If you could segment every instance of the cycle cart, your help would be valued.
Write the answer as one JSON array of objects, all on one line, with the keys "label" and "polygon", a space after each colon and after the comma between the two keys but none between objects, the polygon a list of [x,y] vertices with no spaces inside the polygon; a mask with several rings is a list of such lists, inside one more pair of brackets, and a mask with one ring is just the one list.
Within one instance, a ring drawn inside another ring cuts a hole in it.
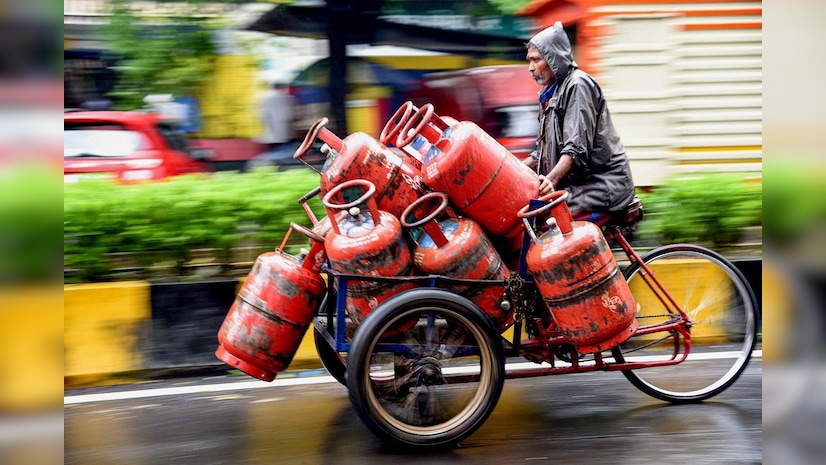
[{"label": "cycle cart", "polygon": [[[326,117],[314,123],[294,158],[300,158],[317,138],[324,140],[328,157],[318,187],[299,200],[313,224],[312,230],[294,223],[291,228],[309,237],[310,250],[300,258],[282,253],[290,232],[278,250],[259,256],[219,331],[218,358],[259,379],[269,380],[288,367],[306,330],[312,323],[318,356],[329,373],[348,389],[351,402],[365,424],[382,440],[400,447],[439,448],[457,444],[481,426],[496,406],[505,379],[599,371],[621,371],[636,388],[660,400],[675,403],[701,402],[722,392],[733,384],[745,369],[756,343],[757,301],[742,274],[724,257],[708,249],[689,244],[667,245],[639,255],[624,235],[642,218],[642,207],[633,203],[601,229],[591,223],[572,221],[564,190],[536,200],[539,178],[473,123],[452,121],[436,116],[430,103],[414,111],[409,101],[390,119],[380,142],[360,132],[341,139],[325,128]],[[474,246],[466,257],[425,258],[425,241],[451,244],[436,217],[446,213],[454,237]],[[306,202],[321,192],[328,215],[319,221]],[[442,203],[421,215],[416,214],[433,200]],[[383,144],[393,138],[402,155]],[[628,261],[622,269],[614,257],[615,251]],[[359,234],[341,234],[340,223]],[[446,199],[462,213],[455,216]]]},{"label": "cycle cart", "polygon": [[[526,270],[525,256],[532,239],[532,219],[554,202],[533,201],[525,213],[526,232],[517,270],[503,280],[459,279],[438,275],[399,277],[366,276],[328,271],[327,288],[319,313],[313,320],[316,348],[323,365],[334,378],[347,387],[351,402],[365,424],[381,439],[396,446],[433,448],[454,446],[479,428],[496,406],[505,379],[598,371],[620,371],[639,390],[665,402],[688,403],[703,401],[723,392],[738,379],[748,362],[756,342],[757,302],[743,275],[724,257],[703,247],[686,244],[662,246],[640,256],[622,233],[633,227],[641,214],[614,218],[602,230],[629,261],[622,273],[639,305],[633,334],[626,340],[604,350],[582,353],[556,324],[537,289],[536,282]],[[391,285],[406,283],[413,287],[382,302],[356,325],[345,312],[348,286],[355,282],[370,282]],[[514,324],[504,333],[480,307],[455,289],[500,287]],[[505,361],[520,358],[529,361],[506,368]]]}]

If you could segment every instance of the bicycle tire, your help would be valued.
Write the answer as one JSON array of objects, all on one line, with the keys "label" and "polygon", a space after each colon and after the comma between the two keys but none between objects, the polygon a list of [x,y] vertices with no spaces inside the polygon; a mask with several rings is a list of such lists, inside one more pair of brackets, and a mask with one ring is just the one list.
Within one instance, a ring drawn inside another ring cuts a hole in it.
[{"label": "bicycle tire", "polygon": [[[621,371],[625,377],[641,391],[657,399],[677,404],[699,402],[710,398],[726,390],[738,379],[750,360],[757,338],[758,305],[752,290],[740,271],[724,257],[706,248],[688,244],[676,244],[657,248],[642,256],[643,261],[682,308],[691,321],[691,353],[685,361],[674,365]],[[611,350],[616,361],[664,359],[678,357],[683,343],[682,336],[675,331],[670,333],[657,333],[646,336],[633,336]],[[624,270],[624,275],[640,308],[637,318],[640,325],[663,323],[673,317],[655,297],[649,286],[643,282],[640,263],[633,263]]]},{"label": "bicycle tire", "polygon": [[[348,358],[347,380],[351,403],[369,429],[386,443],[401,449],[440,449],[452,447],[477,430],[493,411],[501,393],[505,377],[503,353],[494,324],[476,305],[461,296],[440,289],[415,289],[397,295],[382,304],[371,313],[357,329]],[[412,318],[416,318],[417,324],[409,325]],[[400,334],[398,327],[408,328]]]}]

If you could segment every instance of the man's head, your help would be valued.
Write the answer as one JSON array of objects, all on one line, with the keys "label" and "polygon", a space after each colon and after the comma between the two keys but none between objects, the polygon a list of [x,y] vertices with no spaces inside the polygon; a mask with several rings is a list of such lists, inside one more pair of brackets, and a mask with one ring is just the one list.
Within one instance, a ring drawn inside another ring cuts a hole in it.
[{"label": "man's head", "polygon": [[528,46],[526,58],[529,63],[529,71],[532,77],[539,86],[549,86],[556,80],[553,72],[541,52],[535,46],[529,45]]},{"label": "man's head", "polygon": [[536,83],[543,86],[548,86],[565,78],[577,65],[572,56],[570,43],[561,23],[557,21],[554,25],[539,32],[526,44],[527,52],[526,58],[529,62],[529,70]]}]

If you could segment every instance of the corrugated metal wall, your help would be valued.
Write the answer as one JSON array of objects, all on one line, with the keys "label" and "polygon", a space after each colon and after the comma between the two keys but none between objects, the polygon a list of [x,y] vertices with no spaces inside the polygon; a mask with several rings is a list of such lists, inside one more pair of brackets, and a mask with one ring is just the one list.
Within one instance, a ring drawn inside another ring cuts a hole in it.
[{"label": "corrugated metal wall", "polygon": [[622,136],[631,160],[636,184],[641,186],[654,185],[671,173],[690,171],[734,171],[762,173],[762,2],[688,3],[631,5],[627,3],[595,7],[595,26],[602,32],[598,43],[596,72],[608,97],[613,118]]}]

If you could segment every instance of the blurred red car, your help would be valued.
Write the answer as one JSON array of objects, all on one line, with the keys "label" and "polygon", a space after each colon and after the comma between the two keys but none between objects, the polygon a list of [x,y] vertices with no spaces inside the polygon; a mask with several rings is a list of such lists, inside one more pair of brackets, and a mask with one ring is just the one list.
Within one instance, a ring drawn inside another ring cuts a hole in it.
[{"label": "blurred red car", "polygon": [[190,148],[184,135],[159,115],[146,113],[126,111],[71,111],[64,113],[64,182],[73,182],[83,176],[95,176],[112,177],[124,182],[151,180],[156,180],[183,174],[215,171],[207,160],[211,154],[210,150]]}]

